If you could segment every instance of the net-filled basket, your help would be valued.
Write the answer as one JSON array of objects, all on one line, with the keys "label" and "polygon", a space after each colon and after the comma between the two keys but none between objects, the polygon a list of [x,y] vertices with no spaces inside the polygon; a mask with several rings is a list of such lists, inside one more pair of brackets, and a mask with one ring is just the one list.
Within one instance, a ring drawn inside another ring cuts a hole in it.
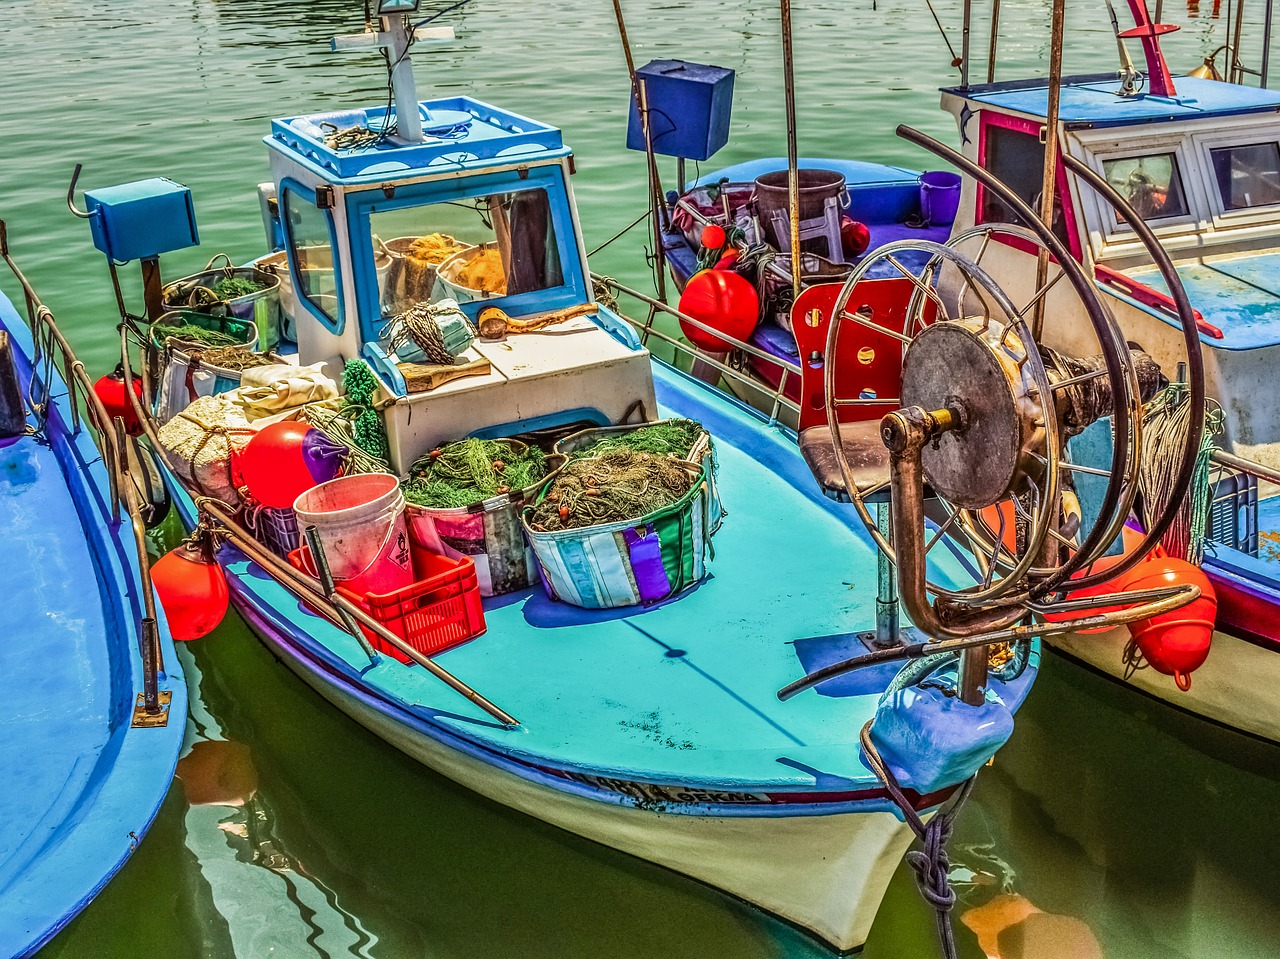
[{"label": "net-filled basket", "polygon": [[[656,421],[600,427],[590,427],[571,434],[554,443],[553,450],[570,458],[580,451],[588,449],[604,441],[620,438],[644,428],[674,424],[680,422],[694,422],[686,420],[665,419]],[[719,529],[725,515],[716,479],[717,465],[714,446],[710,434],[699,426],[699,432],[688,454],[684,457],[685,461],[695,466],[707,465],[707,477],[711,502],[711,521],[710,528],[713,532]]]},{"label": "net-filled basket", "polygon": [[[674,503],[635,519],[576,529],[540,531],[530,526],[530,507],[521,514],[525,532],[536,556],[547,591],[552,598],[584,608],[609,608],[658,603],[696,585],[705,575],[713,527],[709,459],[698,465],[680,463],[696,477],[693,486]],[[547,482],[539,493],[538,502],[547,493],[551,484]]]},{"label": "net-filled basket", "polygon": [[[474,562],[481,596],[501,595],[534,585],[538,578],[536,561],[525,538],[520,518],[521,510],[566,460],[566,456],[554,453],[546,456],[547,473],[532,486],[507,492],[458,508],[429,507],[410,502],[406,503],[406,519],[412,543],[432,552],[456,558],[466,557]],[[523,451],[527,445],[517,440],[504,440],[514,448]]]}]

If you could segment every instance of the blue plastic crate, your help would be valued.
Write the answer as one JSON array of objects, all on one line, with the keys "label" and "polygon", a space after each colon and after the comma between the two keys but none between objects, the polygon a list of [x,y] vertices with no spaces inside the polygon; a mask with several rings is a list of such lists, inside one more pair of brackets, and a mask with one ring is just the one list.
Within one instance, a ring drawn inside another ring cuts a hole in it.
[{"label": "blue plastic crate", "polygon": [[167,178],[151,178],[120,185],[84,192],[94,246],[116,263],[146,258],[200,244],[190,189]]},{"label": "blue plastic crate", "polygon": [[[732,70],[678,60],[655,60],[636,70],[637,79],[644,81],[649,109],[650,131],[655,153],[700,161],[708,159],[727,143],[730,123],[734,74]],[[644,152],[646,143],[636,99],[633,95],[628,125],[627,148]]]}]

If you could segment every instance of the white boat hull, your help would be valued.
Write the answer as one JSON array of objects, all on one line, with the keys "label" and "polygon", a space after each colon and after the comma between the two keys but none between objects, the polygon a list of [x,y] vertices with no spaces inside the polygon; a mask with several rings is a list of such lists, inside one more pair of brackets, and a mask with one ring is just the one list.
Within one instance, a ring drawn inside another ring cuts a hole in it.
[{"label": "white boat hull", "polygon": [[612,804],[557,790],[477,759],[403,725],[309,669],[292,648],[279,644],[269,631],[256,630],[294,672],[324,698],[379,737],[431,769],[485,797],[579,835],[707,883],[797,925],[841,951],[863,946],[891,877],[914,838],[909,828],[893,814],[877,811],[818,815],[717,817],[681,814]]},{"label": "white boat hull", "polygon": [[1275,689],[1280,688],[1280,654],[1222,632],[1214,632],[1210,654],[1204,664],[1193,673],[1191,687],[1187,692],[1180,691],[1172,678],[1149,668],[1137,671],[1126,680],[1122,654],[1129,637],[1128,629],[1123,627],[1103,634],[1085,635],[1070,634],[1046,640],[1054,648],[1142,691],[1181,709],[1261,738],[1280,743],[1280,711],[1276,707]]}]

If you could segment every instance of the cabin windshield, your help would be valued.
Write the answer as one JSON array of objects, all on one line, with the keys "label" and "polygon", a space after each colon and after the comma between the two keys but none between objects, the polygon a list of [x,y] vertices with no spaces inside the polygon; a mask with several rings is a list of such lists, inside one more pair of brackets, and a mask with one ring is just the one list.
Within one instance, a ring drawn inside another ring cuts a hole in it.
[{"label": "cabin windshield", "polygon": [[[1103,161],[1104,172],[1107,180],[1129,203],[1144,220],[1149,220],[1189,215],[1175,154],[1170,152],[1156,154],[1108,159]],[[1122,222],[1117,213],[1116,223]]]},{"label": "cabin windshield", "polygon": [[1214,148],[1209,150],[1218,190],[1224,209],[1229,211],[1280,204],[1280,144],[1274,142],[1252,144]]},{"label": "cabin windshield", "polygon": [[297,269],[297,289],[304,300],[335,330],[341,327],[341,316],[333,254],[331,224],[328,211],[316,207],[314,198],[286,187],[283,192],[287,231],[292,257]]},{"label": "cabin windshield", "polygon": [[383,313],[391,315],[419,302],[452,298],[460,303],[558,288],[564,280],[548,194],[545,189],[531,189],[374,212],[370,216]]}]

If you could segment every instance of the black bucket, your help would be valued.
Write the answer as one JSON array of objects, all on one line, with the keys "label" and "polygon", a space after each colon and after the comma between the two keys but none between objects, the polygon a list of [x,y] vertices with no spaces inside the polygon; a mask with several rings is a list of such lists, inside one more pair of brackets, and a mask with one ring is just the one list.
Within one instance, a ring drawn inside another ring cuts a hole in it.
[{"label": "black bucket", "polygon": [[[799,169],[798,173],[799,217],[801,221],[817,219],[824,215],[825,201],[830,197],[840,198],[846,191],[845,176],[835,171],[816,169]],[[774,235],[771,214],[777,210],[789,212],[789,179],[787,170],[768,172],[755,179],[755,205],[767,240],[778,249],[790,244],[781,242],[782,238]]]}]

